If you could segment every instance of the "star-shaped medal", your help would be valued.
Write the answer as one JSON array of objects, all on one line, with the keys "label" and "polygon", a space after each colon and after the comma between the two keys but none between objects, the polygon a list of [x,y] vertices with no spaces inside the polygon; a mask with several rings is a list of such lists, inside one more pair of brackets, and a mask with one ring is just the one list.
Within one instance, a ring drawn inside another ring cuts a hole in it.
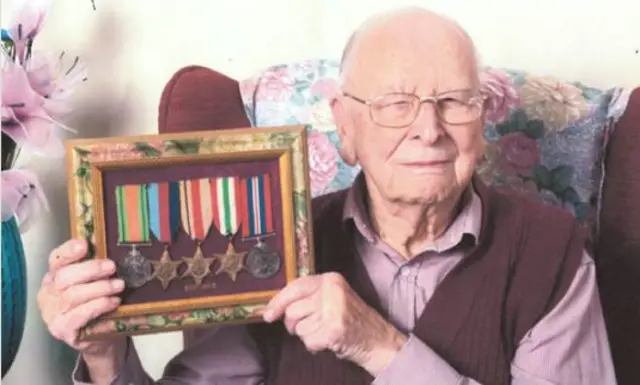
[{"label": "star-shaped medal", "polygon": [[210,272],[210,267],[213,262],[216,258],[204,258],[204,255],[199,245],[198,244],[195,255],[192,258],[184,257],[183,258],[188,267],[182,277],[190,276],[194,278],[195,283],[197,287],[201,286],[203,280]]},{"label": "star-shaped medal", "polygon": [[244,258],[247,252],[237,252],[233,245],[230,241],[224,254],[213,254],[220,262],[220,266],[216,273],[217,274],[224,272],[228,274],[231,280],[235,282],[238,274],[244,267]]},{"label": "star-shaped medal", "polygon": [[152,261],[153,267],[153,273],[152,278],[157,278],[161,283],[164,290],[168,288],[170,282],[178,276],[177,271],[178,266],[183,262],[179,261],[174,261],[172,260],[166,247],[161,258],[159,261]]}]

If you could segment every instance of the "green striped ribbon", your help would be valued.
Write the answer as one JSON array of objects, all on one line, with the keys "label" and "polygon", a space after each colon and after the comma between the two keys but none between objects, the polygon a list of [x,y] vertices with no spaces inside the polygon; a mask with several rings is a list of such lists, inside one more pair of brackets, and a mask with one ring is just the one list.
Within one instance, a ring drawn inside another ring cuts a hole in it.
[{"label": "green striped ribbon", "polygon": [[128,184],[116,186],[117,221],[118,225],[118,243],[123,244],[137,244],[148,243],[150,240],[150,228],[148,198],[146,192],[146,185],[142,184]]}]

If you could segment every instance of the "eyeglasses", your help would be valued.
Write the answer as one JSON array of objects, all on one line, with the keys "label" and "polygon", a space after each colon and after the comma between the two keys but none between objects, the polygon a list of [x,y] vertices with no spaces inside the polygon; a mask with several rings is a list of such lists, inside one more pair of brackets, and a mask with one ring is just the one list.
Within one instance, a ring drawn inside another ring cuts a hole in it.
[{"label": "eyeglasses", "polygon": [[401,128],[411,125],[418,116],[423,103],[428,102],[433,103],[438,117],[447,124],[458,125],[469,123],[479,118],[482,114],[485,97],[481,95],[472,95],[470,90],[463,90],[459,91],[452,91],[433,96],[425,96],[421,97],[411,93],[389,93],[373,99],[367,100],[359,98],[349,93],[343,92],[343,95],[369,107],[369,113],[373,122],[381,126],[393,128]]}]

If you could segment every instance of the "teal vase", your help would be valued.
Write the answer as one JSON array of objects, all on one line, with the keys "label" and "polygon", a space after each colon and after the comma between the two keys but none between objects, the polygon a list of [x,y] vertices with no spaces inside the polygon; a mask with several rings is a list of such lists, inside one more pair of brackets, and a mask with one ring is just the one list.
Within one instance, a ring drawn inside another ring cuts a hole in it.
[{"label": "teal vase", "polygon": [[2,378],[8,372],[12,365],[22,340],[26,316],[27,284],[26,264],[22,240],[16,220],[13,218],[2,222],[2,263],[1,267],[2,277]]}]

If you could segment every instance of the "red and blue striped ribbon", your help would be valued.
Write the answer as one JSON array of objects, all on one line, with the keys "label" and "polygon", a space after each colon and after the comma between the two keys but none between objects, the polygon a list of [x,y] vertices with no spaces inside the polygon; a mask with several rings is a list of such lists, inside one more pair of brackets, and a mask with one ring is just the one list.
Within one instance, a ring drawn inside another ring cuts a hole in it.
[{"label": "red and blue striped ribbon", "polygon": [[178,182],[173,181],[171,182],[157,182],[149,183],[147,189],[149,209],[150,225],[151,230],[158,241],[166,244],[171,243],[173,237],[176,233],[180,225],[180,191]]},{"label": "red and blue striped ribbon", "polygon": [[241,210],[242,210],[243,238],[259,238],[273,233],[273,214],[272,199],[271,182],[269,174],[264,174],[243,178],[241,182],[241,195],[242,199]]}]

